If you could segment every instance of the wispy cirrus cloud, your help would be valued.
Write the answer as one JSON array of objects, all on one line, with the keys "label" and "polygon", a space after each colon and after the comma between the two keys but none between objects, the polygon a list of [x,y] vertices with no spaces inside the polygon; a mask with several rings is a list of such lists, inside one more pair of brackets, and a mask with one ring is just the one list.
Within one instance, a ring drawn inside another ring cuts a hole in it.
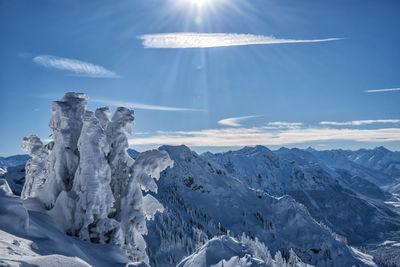
[{"label": "wispy cirrus cloud", "polygon": [[372,93],[387,92],[400,91],[400,88],[390,88],[388,89],[379,89],[365,90],[362,92],[368,93]]},{"label": "wispy cirrus cloud", "polygon": [[192,111],[203,112],[206,110],[202,109],[188,108],[176,107],[166,106],[154,105],[142,103],[123,101],[106,99],[98,98],[89,99],[93,102],[99,103],[105,105],[113,106],[118,107],[122,106],[123,107],[138,109],[150,110],[165,111]]},{"label": "wispy cirrus cloud", "polygon": [[138,36],[138,38],[143,40],[142,45],[147,48],[200,48],[221,47],[232,46],[277,44],[300,43],[312,43],[332,41],[341,40],[342,38],[311,39],[307,40],[291,39],[281,39],[270,36],[248,34],[226,33],[198,33],[182,32],[180,33],[171,33],[149,34]]},{"label": "wispy cirrus cloud", "polygon": [[386,119],[382,120],[359,120],[342,122],[324,121],[320,122],[321,125],[343,126],[356,126],[372,124],[379,123],[400,123],[400,119]]},{"label": "wispy cirrus cloud", "polygon": [[218,121],[217,123],[223,125],[227,126],[238,127],[243,126],[239,123],[241,122],[248,119],[254,118],[261,117],[261,115],[250,115],[252,116],[247,116],[235,117],[223,119]]},{"label": "wispy cirrus cloud", "polygon": [[273,121],[275,122],[270,122],[266,125],[279,128],[289,128],[298,127],[303,125],[303,123],[299,122],[289,122],[277,121]]},{"label": "wispy cirrus cloud", "polygon": [[250,128],[236,128],[214,129],[208,129],[197,131],[160,131],[156,134],[148,137],[129,139],[129,145],[160,145],[164,144],[173,145],[179,145],[184,144],[189,146],[208,147],[226,147],[264,145],[284,145],[297,144],[309,142],[332,141],[336,141],[340,140],[345,141],[368,142],[385,142],[400,141],[400,128],[361,129],[313,127],[307,128],[303,127],[297,128],[279,129],[271,130],[270,127],[254,127]]},{"label": "wispy cirrus cloud", "polygon": [[114,72],[107,69],[101,66],[97,65],[87,62],[75,59],[68,58],[64,58],[50,55],[40,55],[32,58],[33,62],[43,67],[55,69],[63,71],[67,71],[74,75],[95,78],[119,78],[119,75]]}]

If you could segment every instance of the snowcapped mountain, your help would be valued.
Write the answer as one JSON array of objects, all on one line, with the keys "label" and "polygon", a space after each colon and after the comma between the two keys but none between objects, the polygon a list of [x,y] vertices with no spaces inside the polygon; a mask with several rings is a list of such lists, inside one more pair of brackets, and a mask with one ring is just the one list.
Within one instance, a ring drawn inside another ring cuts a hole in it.
[{"label": "snowcapped mountain", "polygon": [[140,153],[140,152],[137,151],[133,149],[127,149],[127,152],[130,157],[134,159],[136,159]]},{"label": "snowcapped mountain", "polygon": [[23,165],[25,165],[26,161],[31,157],[28,155],[13,155],[15,156],[5,157],[0,157],[0,168],[5,169],[3,168],[12,167]]},{"label": "snowcapped mountain", "polygon": [[[385,192],[374,183],[367,180],[354,173],[342,168],[333,168],[329,165],[325,164],[323,160],[320,160],[317,156],[312,153],[314,150],[310,149],[306,150],[282,148],[275,152],[284,158],[289,159],[295,161],[299,164],[306,166],[312,165],[317,166],[325,171],[329,173],[330,176],[338,181],[340,185],[352,191],[370,198],[375,199],[383,200],[388,197],[390,197],[390,194],[385,194]],[[335,160],[334,162],[338,165],[344,164],[342,162]]]},{"label": "snowcapped mountain", "polygon": [[381,147],[373,149],[361,149],[356,151],[346,150],[331,150],[319,151],[311,149],[307,150],[311,153],[321,162],[332,168],[341,169],[349,171],[353,174],[363,178],[379,186],[389,186],[395,184],[400,177],[400,152],[393,152]]},{"label": "snowcapped mountain", "polygon": [[6,179],[13,193],[17,195],[21,195],[25,181],[25,165],[20,165],[18,166],[5,168],[4,172],[0,172],[0,178],[2,178]]},{"label": "snowcapped mountain", "polygon": [[[194,252],[198,246],[214,236],[229,232],[236,237],[244,233],[252,238],[256,237],[268,247],[273,254],[280,250],[285,257],[289,256],[290,248],[306,263],[322,266],[332,266],[336,265],[347,266],[364,264],[353,250],[340,240],[335,238],[326,228],[315,221],[310,215],[306,207],[300,204],[288,195],[274,197],[264,191],[250,188],[241,180],[229,174],[227,170],[207,158],[198,155],[185,146],[163,146],[159,149],[167,151],[174,163],[174,167],[165,170],[157,184],[159,189],[157,197],[164,207],[164,212],[156,215],[154,221],[148,223],[149,233],[145,238],[148,244],[148,249],[151,266],[174,266],[186,255]],[[282,188],[279,184],[274,188]],[[315,183],[317,188],[322,185]],[[267,162],[274,164],[272,160]],[[301,185],[303,181],[296,183]]]},{"label": "snowcapped mountain", "polygon": [[[325,224],[335,232],[346,237],[351,245],[360,245],[366,242],[377,242],[386,236],[391,236],[392,231],[400,231],[400,216],[382,201],[377,200],[358,194],[347,188],[343,187],[339,181],[343,180],[341,175],[320,162],[309,152],[298,149],[281,149],[275,152],[261,146],[247,147],[240,150],[214,154],[207,153],[204,156],[218,163],[224,170],[250,187],[265,191],[276,196],[287,194],[307,207],[314,219]],[[363,188],[368,194],[378,198],[384,198],[384,192],[375,185],[367,182],[361,181],[357,189]]]},{"label": "snowcapped mountain", "polygon": [[374,149],[362,149],[352,152],[348,152],[347,158],[351,160],[356,163],[369,168],[380,171],[389,175],[395,178],[400,178],[400,152],[393,152],[381,146]]},{"label": "snowcapped mountain", "polygon": [[25,166],[26,162],[30,159],[30,155],[14,155],[16,156],[4,157],[0,157],[0,178],[6,179],[8,183],[14,194],[19,195],[21,194],[24,185],[25,179]]}]

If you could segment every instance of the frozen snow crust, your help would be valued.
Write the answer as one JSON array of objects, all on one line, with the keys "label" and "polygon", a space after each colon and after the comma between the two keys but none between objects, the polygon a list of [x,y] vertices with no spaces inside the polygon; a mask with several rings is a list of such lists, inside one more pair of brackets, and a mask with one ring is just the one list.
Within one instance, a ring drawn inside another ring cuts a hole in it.
[{"label": "frozen snow crust", "polygon": [[53,220],[49,215],[45,214],[41,207],[41,203],[37,203],[37,199],[31,198],[24,200],[17,196],[13,195],[5,179],[0,179],[0,266],[37,266],[41,267],[58,266],[63,267],[80,266],[95,266],[104,267],[111,266],[124,267],[130,260],[117,246],[109,244],[96,244],[83,241],[74,237],[68,236],[55,227]]}]

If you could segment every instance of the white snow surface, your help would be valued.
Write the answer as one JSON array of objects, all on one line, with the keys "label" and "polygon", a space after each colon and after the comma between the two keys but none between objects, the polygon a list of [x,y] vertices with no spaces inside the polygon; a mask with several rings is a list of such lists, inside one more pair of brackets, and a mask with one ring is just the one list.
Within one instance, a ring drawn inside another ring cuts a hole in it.
[{"label": "white snow surface", "polygon": [[[76,238],[65,235],[63,232],[59,231],[51,217],[41,212],[33,211],[28,211],[25,207],[22,199],[12,194],[11,190],[4,179],[0,179],[0,266],[60,266],[64,267],[71,266],[123,266],[130,261],[116,245],[104,245],[85,242]],[[38,205],[33,203],[26,203],[33,209],[32,205]],[[39,206],[35,209],[41,209]]]},{"label": "white snow surface", "polygon": [[284,267],[288,266],[303,267],[312,267],[312,265],[302,263],[292,250],[288,261],[284,260],[279,252],[276,253],[275,257],[271,257],[270,253],[263,243],[256,241],[254,241],[247,237],[242,237],[242,240],[227,236],[219,236],[213,238],[197,250],[196,252],[182,260],[176,267],[243,267],[251,266],[274,267]]}]

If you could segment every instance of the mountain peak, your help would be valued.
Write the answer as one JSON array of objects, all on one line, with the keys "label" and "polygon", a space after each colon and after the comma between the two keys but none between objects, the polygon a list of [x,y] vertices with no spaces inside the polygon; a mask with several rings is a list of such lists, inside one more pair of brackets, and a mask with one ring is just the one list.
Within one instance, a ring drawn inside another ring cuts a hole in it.
[{"label": "mountain peak", "polygon": [[392,152],[383,146],[378,146],[380,147],[375,147],[375,149],[373,150],[379,151],[384,153],[388,153]]},{"label": "mountain peak", "polygon": [[236,152],[245,154],[262,153],[272,153],[272,151],[266,147],[261,145],[258,145],[253,147],[249,146],[246,146],[239,150],[232,152]]}]

